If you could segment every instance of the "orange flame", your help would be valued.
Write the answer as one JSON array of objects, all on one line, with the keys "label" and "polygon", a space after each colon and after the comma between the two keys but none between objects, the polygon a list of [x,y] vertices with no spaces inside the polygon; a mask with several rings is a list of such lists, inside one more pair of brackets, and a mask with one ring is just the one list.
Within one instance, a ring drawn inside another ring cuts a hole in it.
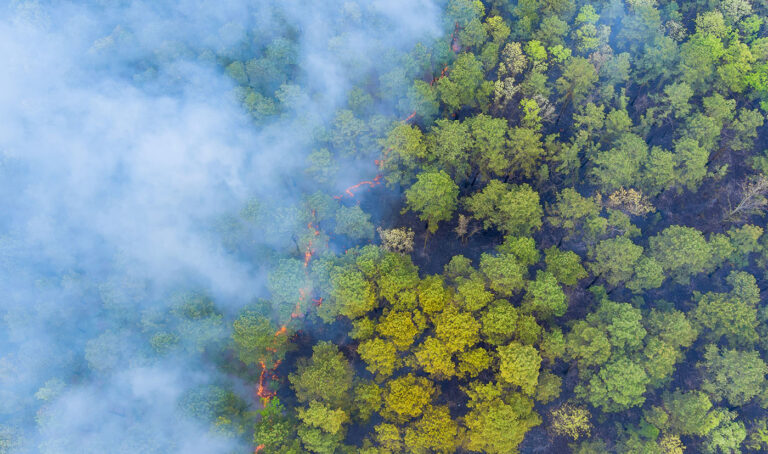
[{"label": "orange flame", "polygon": [[299,300],[297,302],[293,312],[291,314],[291,318],[297,318],[301,317],[301,304],[306,298],[306,294],[305,289],[301,288],[299,290],[300,296]]},{"label": "orange flame", "polygon": [[407,118],[406,118],[401,122],[406,123],[408,122],[415,117],[416,113],[414,110]]},{"label": "orange flame", "polygon": [[314,252],[312,248],[312,243],[311,239],[308,243],[308,244],[307,248],[304,254],[304,268],[308,267],[308,265],[311,259]]},{"label": "orange flame", "polygon": [[[266,389],[265,381],[271,378],[267,376],[268,370],[265,365],[264,361],[260,361],[261,370],[258,384],[256,394],[262,401],[263,405],[266,406],[270,399],[276,395],[275,391],[270,391]],[[274,365],[273,369],[275,369],[280,365],[281,361],[277,360]],[[275,375],[271,373],[269,374],[273,379]]]},{"label": "orange flame", "polygon": [[286,325],[284,325],[280,327],[280,329],[276,331],[275,336],[276,337],[280,336],[279,335],[287,332],[287,328]]},{"label": "orange flame", "polygon": [[433,77],[432,81],[430,82],[430,86],[434,85],[437,81],[446,76],[448,71],[448,65],[446,65],[441,71],[441,75],[436,78]]},{"label": "orange flame", "polygon": [[264,380],[265,382],[265,376],[267,369],[263,361],[260,361],[261,371],[258,385],[256,395],[261,398],[264,405],[266,406],[267,403],[272,396],[270,392],[265,389]]},{"label": "orange flame", "polygon": [[314,220],[316,216],[316,210],[313,209],[311,212],[312,218],[313,219],[309,221],[307,225],[307,228],[312,231],[314,236],[319,236],[320,232],[318,228],[313,225]]},{"label": "orange flame", "polygon": [[254,454],[256,454],[263,450],[265,447],[265,445],[263,444],[257,445],[254,451]]},{"label": "orange flame", "polygon": [[454,32],[452,33],[451,40],[451,48],[454,53],[458,53],[461,49],[460,45],[458,41],[458,36],[459,26],[458,22],[456,22]]},{"label": "orange flame", "polygon": [[[350,197],[354,197],[355,195],[353,191],[365,185],[367,185],[372,188],[379,185],[383,176],[383,175],[379,174],[371,181],[362,181],[350,187],[345,190],[345,194]],[[334,196],[335,199],[340,200],[346,195],[340,195],[338,196]]]}]

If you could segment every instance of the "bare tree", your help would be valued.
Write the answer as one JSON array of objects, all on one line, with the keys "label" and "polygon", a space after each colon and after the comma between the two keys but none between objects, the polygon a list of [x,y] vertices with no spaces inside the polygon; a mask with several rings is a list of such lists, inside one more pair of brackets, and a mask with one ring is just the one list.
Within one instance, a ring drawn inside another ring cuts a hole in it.
[{"label": "bare tree", "polygon": [[454,230],[459,237],[464,237],[467,233],[470,220],[469,217],[459,213],[458,220],[458,225]]},{"label": "bare tree", "polygon": [[413,251],[414,243],[414,232],[410,229],[404,228],[382,229],[380,226],[377,230],[382,241],[382,245],[385,250],[404,254],[408,254]]},{"label": "bare tree", "polygon": [[604,203],[606,207],[619,210],[627,214],[638,216],[642,216],[656,210],[654,206],[650,202],[641,192],[632,188],[627,190],[621,187],[609,196]]},{"label": "bare tree", "polygon": [[469,228],[471,224],[471,218],[463,214],[459,214],[457,227],[453,230],[461,240],[463,244],[466,243],[467,239],[480,231],[481,229],[478,225],[473,225],[471,229]]},{"label": "bare tree", "polygon": [[[729,206],[724,220],[731,222],[738,222],[748,216],[762,214],[768,205],[768,201],[765,196],[768,195],[768,178],[763,175],[759,175],[758,177],[744,181],[739,185],[738,189],[734,190],[729,198]],[[734,205],[733,201],[734,199],[739,201]]]}]

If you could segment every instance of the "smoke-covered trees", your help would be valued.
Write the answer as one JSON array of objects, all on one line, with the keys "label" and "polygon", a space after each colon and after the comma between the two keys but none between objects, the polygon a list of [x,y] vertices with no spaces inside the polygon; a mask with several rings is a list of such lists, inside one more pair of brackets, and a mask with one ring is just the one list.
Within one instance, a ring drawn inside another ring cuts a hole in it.
[{"label": "smoke-covered trees", "polygon": [[276,362],[281,361],[289,347],[287,333],[277,334],[279,330],[268,318],[256,311],[249,310],[242,313],[233,323],[233,329],[232,338],[235,344],[239,360],[246,364],[263,364],[267,369],[275,366]]}]

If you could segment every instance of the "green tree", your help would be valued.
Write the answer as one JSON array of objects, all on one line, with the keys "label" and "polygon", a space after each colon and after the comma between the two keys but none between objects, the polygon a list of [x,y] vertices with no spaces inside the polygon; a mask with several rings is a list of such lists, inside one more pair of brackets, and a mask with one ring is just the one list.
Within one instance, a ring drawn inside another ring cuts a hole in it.
[{"label": "green tree", "polygon": [[340,447],[343,439],[343,433],[331,434],[319,428],[311,427],[305,424],[301,424],[298,429],[298,434],[305,449],[309,452],[320,454],[332,454]]},{"label": "green tree", "polygon": [[674,118],[684,118],[691,110],[690,100],[694,93],[690,86],[684,82],[676,82],[667,85],[663,90],[664,94],[662,98],[665,112],[665,116],[670,116]]},{"label": "green tree", "polygon": [[559,376],[546,371],[544,371],[539,374],[538,383],[536,389],[535,400],[544,404],[551,402],[558,398],[560,396],[562,385],[562,380]]},{"label": "green tree", "polygon": [[678,173],[676,158],[675,154],[658,146],[654,146],[651,150],[647,161],[644,168],[642,188],[646,194],[653,196],[675,186]]},{"label": "green tree", "polygon": [[516,329],[518,318],[518,314],[517,309],[508,302],[504,300],[497,300],[486,309],[481,318],[482,327],[481,332],[485,340],[491,344],[498,345],[505,343],[514,335]]},{"label": "green tree", "polygon": [[500,454],[514,452],[529,429],[541,423],[540,417],[533,410],[533,400],[520,393],[504,393],[500,386],[494,383],[486,384],[475,382],[468,392],[470,399],[467,405],[471,411],[464,417],[464,424],[467,430],[466,448],[473,451],[486,452],[490,454]]},{"label": "green tree", "polygon": [[482,372],[491,366],[493,359],[488,351],[483,348],[480,347],[461,352],[457,355],[458,362],[458,375],[461,377],[477,377]]},{"label": "green tree", "polygon": [[581,103],[592,90],[598,79],[597,73],[594,66],[587,59],[580,57],[574,57],[565,64],[562,75],[556,82],[557,88],[565,102],[572,101],[576,104]]},{"label": "green tree", "polygon": [[539,170],[544,152],[541,141],[541,134],[533,129],[516,127],[509,129],[508,134],[509,137],[507,151],[508,172],[512,175],[521,175],[526,178],[531,178],[535,176]]},{"label": "green tree", "polygon": [[572,251],[562,251],[555,246],[553,246],[545,250],[545,256],[546,270],[554,275],[558,282],[568,286],[576,285],[579,281],[589,275],[581,264],[581,259],[579,255]]},{"label": "green tree", "polygon": [[761,248],[758,242],[759,238],[763,235],[763,228],[756,226],[747,224],[739,228],[734,227],[728,230],[728,234],[731,245],[734,249],[734,253],[729,258],[735,265],[742,268],[748,266],[750,254],[758,252]]},{"label": "green tree", "polygon": [[277,361],[281,361],[289,347],[288,340],[289,334],[278,334],[278,328],[268,319],[255,310],[244,310],[234,322],[232,337],[238,357],[245,364],[263,363],[266,368],[270,369],[274,367]]},{"label": "green tree", "polygon": [[462,53],[456,59],[452,66],[448,75],[439,79],[437,83],[437,89],[442,103],[447,107],[449,111],[455,111],[459,109],[463,106],[474,107],[478,107],[484,103],[484,96],[482,88],[484,80],[484,74],[482,63],[471,53]]},{"label": "green tree", "polygon": [[497,247],[497,250],[501,253],[514,255],[520,264],[526,267],[536,264],[540,259],[540,254],[536,246],[535,240],[530,237],[519,237],[511,235],[506,235],[502,244]]},{"label": "green tree", "polygon": [[334,267],[330,274],[331,282],[331,288],[330,301],[319,308],[318,315],[329,324],[338,314],[351,318],[359,318],[376,307],[377,303],[373,286],[367,281],[362,273],[350,267]]},{"label": "green tree", "polygon": [[446,288],[444,280],[442,276],[435,275],[431,275],[424,278],[419,285],[418,290],[418,299],[420,308],[424,313],[429,314],[442,311],[451,299],[451,292]]},{"label": "green tree", "polygon": [[534,38],[549,47],[550,47],[560,44],[560,45],[564,44],[563,38],[569,32],[569,27],[566,22],[554,15],[548,15],[542,19],[538,29],[534,34]]},{"label": "green tree", "polygon": [[572,330],[567,334],[566,350],[570,356],[578,361],[580,367],[586,367],[598,365],[605,363],[611,355],[611,344],[606,333],[599,328],[591,325],[585,321],[579,321],[574,324]]},{"label": "green tree", "polygon": [[497,349],[500,359],[500,377],[506,382],[520,387],[524,393],[530,395],[534,394],[538,380],[541,358],[537,350],[533,347],[529,345],[523,345],[517,342],[513,342],[505,346]]},{"label": "green tree", "polygon": [[612,191],[624,187],[635,186],[639,180],[641,164],[647,160],[648,154],[648,147],[645,141],[637,135],[630,133],[625,133],[616,140],[613,148],[598,154],[594,161],[595,166],[591,172],[597,182],[605,191]]},{"label": "green tree", "polygon": [[457,206],[459,189],[448,174],[443,171],[425,172],[418,175],[417,180],[405,193],[407,210],[418,212],[420,220],[428,222],[428,230],[432,233],[436,232],[440,221],[450,220]]},{"label": "green tree", "polygon": [[597,217],[600,213],[601,209],[598,203],[592,197],[588,198],[581,196],[574,188],[564,188],[557,196],[555,204],[548,206],[548,215],[547,220],[551,225],[565,229],[567,237],[571,237],[588,221]]},{"label": "green tree", "polygon": [[418,274],[418,269],[412,262],[410,256],[391,252],[384,254],[379,267],[379,273],[377,281],[379,293],[379,297],[390,303],[395,310],[414,310],[417,304],[418,287],[420,280]]},{"label": "green tree", "polygon": [[577,385],[575,392],[596,407],[600,407],[604,412],[616,412],[623,411],[629,408],[642,405],[645,400],[644,394],[649,382],[649,378],[642,366],[638,365],[627,358],[620,358],[604,365],[597,373],[593,374],[586,384]]},{"label": "green tree", "polygon": [[500,254],[495,256],[485,253],[481,255],[480,264],[480,269],[487,279],[492,290],[502,296],[510,296],[522,289],[525,285],[524,276],[527,270],[520,264],[515,256],[511,254]]},{"label": "green tree", "polygon": [[434,316],[435,333],[438,339],[440,339],[451,352],[459,352],[475,345],[479,340],[479,335],[480,323],[469,313],[460,311],[452,307],[449,307],[441,313]]},{"label": "green tree", "polygon": [[308,426],[318,428],[325,432],[334,435],[340,432],[342,428],[349,420],[347,413],[340,409],[334,409],[326,404],[315,401],[310,401],[308,408],[298,408],[298,416],[301,421]]},{"label": "green tree", "polygon": [[690,85],[694,90],[702,92],[706,91],[707,85],[711,86],[714,81],[716,66],[719,60],[725,53],[725,48],[720,38],[711,34],[705,34],[697,32],[690,39],[683,43],[680,49],[680,65],[679,69],[682,75],[682,80]]},{"label": "green tree", "polygon": [[649,338],[646,343],[643,353],[645,357],[643,363],[645,370],[651,380],[650,384],[653,386],[661,385],[675,370],[675,365],[681,358],[679,351],[673,346],[657,338]]},{"label": "green tree", "polygon": [[[494,294],[486,289],[486,281],[480,273],[473,272],[469,278],[460,278],[457,283],[456,290],[456,300],[463,309],[473,312],[482,309],[493,300]],[[513,263],[501,262],[507,265],[514,268]],[[505,281],[502,283],[509,283],[509,281]]]},{"label": "green tree", "polygon": [[667,228],[649,240],[650,256],[656,260],[668,274],[680,284],[687,284],[691,276],[705,270],[709,264],[712,256],[711,248],[699,231],[693,228],[675,225]]},{"label": "green tree", "polygon": [[566,349],[565,337],[564,336],[561,329],[556,327],[551,330],[544,333],[539,345],[541,357],[548,359],[550,363],[554,363],[556,359],[563,357],[565,353]]},{"label": "green tree", "polygon": [[258,412],[260,416],[255,424],[253,439],[255,445],[263,445],[265,450],[277,452],[298,452],[300,448],[296,436],[296,429],[298,422],[286,409],[282,404],[278,398],[273,398],[267,403],[265,407]]},{"label": "green tree", "polygon": [[433,397],[437,392],[432,382],[423,377],[417,377],[412,374],[408,374],[394,379],[388,382],[384,399],[384,407],[381,415],[391,421],[402,423],[421,416]]},{"label": "green tree", "polygon": [[509,164],[507,152],[507,134],[508,128],[506,120],[499,118],[494,118],[484,114],[480,114],[467,120],[469,124],[472,140],[472,162],[476,164],[481,172],[486,178],[505,175],[509,169]]},{"label": "green tree", "polygon": [[437,338],[431,337],[427,337],[422,344],[417,347],[414,353],[417,361],[423,370],[435,379],[444,380],[456,375],[456,366],[452,359],[452,351],[447,345]]},{"label": "green tree", "polygon": [[380,338],[373,338],[363,342],[358,346],[357,351],[361,358],[367,364],[366,369],[371,372],[383,378],[390,376],[398,366],[400,361],[397,355],[397,350],[393,342],[384,340]]},{"label": "green tree", "polygon": [[409,89],[406,96],[407,110],[414,113],[426,122],[430,122],[438,115],[440,105],[438,99],[438,93],[436,87],[422,80],[415,80]]},{"label": "green tree", "polygon": [[662,267],[655,259],[643,256],[636,263],[633,277],[625,286],[637,294],[647,289],[659,288],[662,284],[665,278]]},{"label": "green tree", "polygon": [[493,180],[480,192],[465,200],[465,205],[474,217],[482,221],[486,229],[494,227],[505,233],[509,234],[525,236],[540,228],[542,224],[541,219],[543,215],[538,193],[526,184],[520,185],[509,185]]},{"label": "green tree", "polygon": [[[407,350],[413,343],[416,337],[421,331],[413,321],[410,312],[392,310],[380,318],[378,323],[376,329],[382,336],[390,338],[397,348],[402,351]],[[413,314],[417,316],[420,314]]]},{"label": "green tree", "polygon": [[678,170],[676,173],[676,184],[692,191],[696,191],[700,185],[707,173],[707,164],[709,160],[709,151],[699,145],[697,140],[690,138],[683,138],[675,142],[675,159]]},{"label": "green tree", "polygon": [[653,308],[645,318],[645,324],[649,335],[658,337],[666,343],[678,347],[690,347],[696,339],[698,335],[698,331],[688,319],[685,314],[677,310],[665,311],[660,311]]},{"label": "green tree", "polygon": [[297,361],[296,372],[289,375],[289,380],[295,392],[297,399],[301,402],[308,402],[315,400],[328,404],[335,408],[347,408],[349,402],[353,379],[355,374],[353,369],[342,353],[340,353],[337,346],[329,342],[320,342],[313,347],[313,353],[311,358],[303,358]]},{"label": "green tree", "polygon": [[473,143],[469,128],[469,122],[463,122],[455,120],[441,119],[436,121],[426,140],[430,156],[435,160],[440,169],[445,171],[457,181],[461,182],[467,179],[471,172],[471,166],[469,158]]},{"label": "green tree", "polygon": [[[403,449],[403,438],[397,425],[389,423],[382,423],[373,428],[376,434],[375,438],[378,445],[384,452],[401,452]],[[373,452],[379,452],[378,450]]]},{"label": "green tree", "polygon": [[647,333],[642,324],[642,314],[640,310],[627,303],[619,303],[603,299],[597,311],[593,314],[587,315],[587,320],[604,328],[608,332],[610,341],[613,346],[620,349],[631,350],[642,347],[644,339]]},{"label": "green tree", "polygon": [[705,393],[698,391],[678,391],[664,397],[664,407],[669,415],[669,426],[673,431],[682,435],[693,435],[704,436],[717,426],[719,419],[717,413],[712,410],[713,406],[710,400]]},{"label": "green tree", "polygon": [[535,281],[529,281],[527,285],[526,292],[522,308],[528,312],[534,312],[541,318],[547,319],[554,316],[559,317],[565,314],[568,305],[566,296],[554,275],[549,272],[538,270]]},{"label": "green tree", "polygon": [[354,388],[354,403],[353,408],[356,413],[357,419],[363,422],[367,422],[373,414],[380,410],[382,403],[382,390],[380,386],[373,382],[368,380],[362,380],[357,382]]},{"label": "green tree", "polygon": [[274,303],[279,307],[284,306],[290,308],[299,300],[301,291],[308,286],[303,264],[300,260],[294,259],[283,259],[278,262],[276,267],[270,271],[267,284]]},{"label": "green tree", "polygon": [[458,425],[455,421],[451,419],[449,408],[445,406],[429,406],[424,412],[423,416],[417,421],[406,428],[404,439],[408,452],[419,453],[450,453],[455,452],[457,441],[458,429]]},{"label": "green tree", "polygon": [[386,180],[391,184],[406,184],[412,181],[419,167],[427,157],[427,146],[421,130],[417,127],[406,124],[397,124],[388,134],[381,144],[384,151],[384,157],[382,161],[382,169],[385,173]]},{"label": "green tree", "polygon": [[754,397],[761,392],[768,368],[756,351],[742,351],[727,349],[720,350],[716,345],[711,344],[705,348],[704,361],[701,365],[704,381],[701,388],[717,401],[724,399],[732,406],[738,406],[746,404]]},{"label": "green tree", "polygon": [[461,43],[464,47],[473,48],[480,47],[487,39],[487,32],[478,18],[473,18],[470,22],[465,25],[459,32],[458,36]]},{"label": "green tree", "polygon": [[736,412],[721,411],[720,424],[716,427],[707,435],[704,447],[704,452],[709,453],[741,453],[740,447],[747,435],[744,423],[740,421],[735,421]]},{"label": "green tree", "polygon": [[336,115],[333,122],[333,126],[330,132],[330,141],[334,148],[345,155],[353,155],[359,153],[360,143],[366,132],[366,124],[363,120],[356,118],[353,112],[349,110],[340,110]]},{"label": "green tree", "polygon": [[715,342],[719,341],[721,337],[725,337],[731,347],[751,347],[759,338],[756,330],[758,323],[756,307],[748,302],[738,298],[734,298],[727,294],[717,293],[707,293],[700,297],[696,308],[692,311],[693,318],[702,328],[705,337],[710,341]]},{"label": "green tree", "polygon": [[643,251],[642,247],[634,244],[631,240],[625,237],[618,237],[602,241],[595,246],[595,262],[590,263],[589,266],[592,272],[605,278],[608,284],[614,286],[627,281],[632,277],[635,271],[636,264],[642,255]]}]

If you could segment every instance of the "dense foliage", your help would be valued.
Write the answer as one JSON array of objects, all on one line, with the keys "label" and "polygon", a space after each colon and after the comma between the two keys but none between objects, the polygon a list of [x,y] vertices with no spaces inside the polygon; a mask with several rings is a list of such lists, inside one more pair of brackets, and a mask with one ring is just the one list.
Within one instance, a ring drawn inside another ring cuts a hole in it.
[{"label": "dense foliage", "polygon": [[[550,1],[488,2],[451,0],[445,8],[446,33],[452,30],[451,42],[437,42],[401,57],[397,70],[415,79],[399,101],[362,87],[359,91],[395,104],[407,119],[382,130],[377,161],[391,190],[403,189],[403,214],[413,212],[425,225],[408,216],[383,222],[412,228],[424,244],[398,250],[388,241],[313,258],[308,268],[317,282],[314,294],[323,299],[318,316],[349,334],[315,346],[310,358],[300,359],[290,382],[297,404],[280,410],[292,423],[279,443],[271,437],[275,420],[259,417],[254,440],[270,452],[295,452],[300,446],[313,452],[517,452],[531,428],[545,429],[551,449],[579,452],[730,452],[766,449],[766,420],[757,409],[768,406],[764,334],[768,321],[760,296],[768,250],[762,226],[766,191],[764,158],[759,144],[768,100],[764,72],[768,65],[763,4],[741,0],[714,2],[636,1],[618,2]],[[368,160],[372,150],[353,146],[379,123],[350,99],[350,109],[340,112],[324,149],[334,150],[324,168],[313,168],[318,177],[326,173],[336,152]],[[336,213],[335,232],[357,240],[371,238],[371,221],[342,203]],[[421,273],[415,262],[445,262],[442,274]],[[330,214],[318,224],[332,228]],[[378,79],[385,86],[392,73]]]},{"label": "dense foliage", "polygon": [[[761,299],[768,260],[768,237],[763,230],[767,168],[762,146],[765,113],[768,109],[766,3],[741,0],[705,2],[641,1],[521,0],[517,2],[450,0],[444,8],[445,37],[397,57],[389,74],[372,75],[375,84],[357,87],[310,157],[309,175],[322,186],[340,162],[376,160],[389,191],[402,193],[401,217],[388,214],[398,208],[342,198],[336,203],[307,200],[317,229],[358,243],[344,252],[315,251],[303,269],[280,262],[273,272],[275,295],[311,294],[320,306],[308,312],[306,322],[289,324],[302,331],[287,382],[256,416],[254,442],[266,452],[471,452],[512,453],[524,448],[530,430],[547,439],[550,451],[667,453],[760,451],[767,448],[768,368],[765,363],[768,316]],[[267,336],[269,320],[246,310],[235,323],[233,350],[243,363],[269,368],[292,347],[289,337]],[[264,93],[247,70],[252,62],[232,62],[227,68],[249,93]],[[404,121],[383,118],[366,108],[375,102],[391,105]],[[258,120],[264,117],[250,97],[243,98]],[[377,222],[381,244],[372,241]]]}]

